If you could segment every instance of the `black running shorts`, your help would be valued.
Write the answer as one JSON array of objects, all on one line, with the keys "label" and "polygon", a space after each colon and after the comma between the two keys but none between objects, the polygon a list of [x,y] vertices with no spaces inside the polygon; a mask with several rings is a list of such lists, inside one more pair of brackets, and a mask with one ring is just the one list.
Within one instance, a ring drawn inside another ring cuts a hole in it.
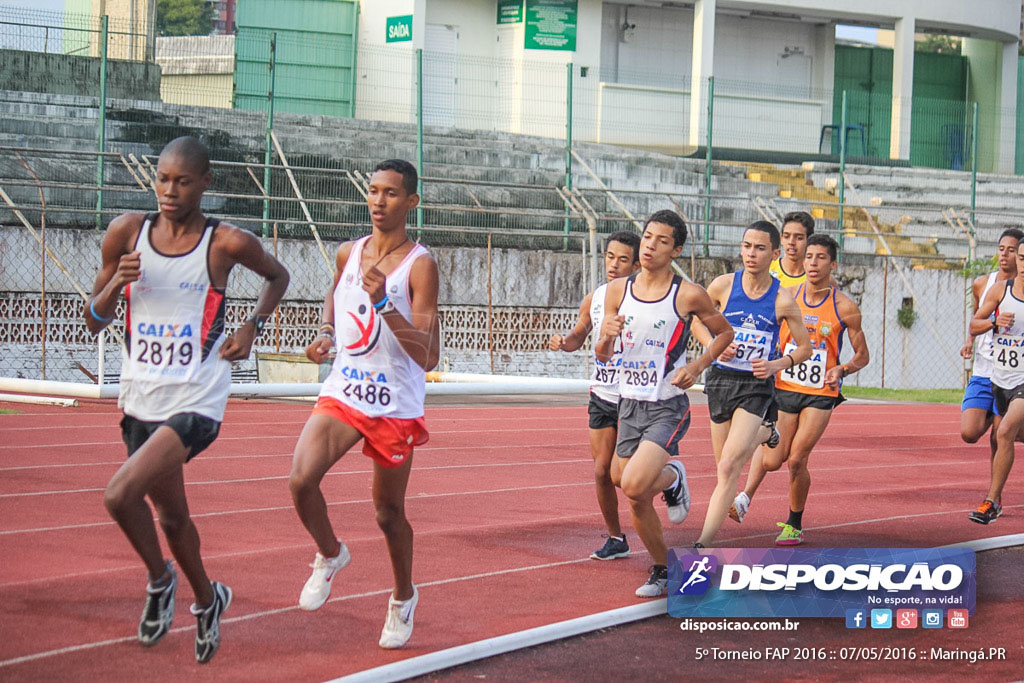
[{"label": "black running shorts", "polygon": [[656,402],[621,399],[619,405],[619,428],[616,449],[617,456],[626,458],[631,457],[637,450],[642,441],[652,441],[673,456],[678,455],[678,443],[687,431],[690,423],[690,403],[685,393],[674,397]]},{"label": "black running shorts", "polygon": [[736,409],[740,408],[769,422],[775,422],[777,418],[777,409],[774,399],[774,377],[763,379],[755,378],[751,373],[712,366],[707,373],[704,391],[708,398],[710,417],[715,424],[730,421]]},{"label": "black running shorts", "polygon": [[175,432],[189,451],[186,462],[211,445],[219,434],[220,422],[196,413],[178,413],[163,421],[143,421],[126,414],[121,421],[122,438],[127,448],[129,457],[135,453],[153,434],[160,426],[167,426]]},{"label": "black running shorts", "polygon": [[999,415],[1006,415],[1011,402],[1018,399],[1024,399],[1024,384],[1016,386],[1012,389],[1005,389],[996,385],[993,383],[993,391],[997,410]]},{"label": "black running shorts", "polygon": [[841,393],[835,397],[800,393],[776,388],[775,393],[775,400],[779,412],[798,414],[805,408],[814,408],[822,410],[832,410],[845,400]]},{"label": "black running shorts", "polygon": [[609,402],[591,393],[588,407],[589,419],[589,428],[594,429],[617,428],[618,420],[618,404]]}]

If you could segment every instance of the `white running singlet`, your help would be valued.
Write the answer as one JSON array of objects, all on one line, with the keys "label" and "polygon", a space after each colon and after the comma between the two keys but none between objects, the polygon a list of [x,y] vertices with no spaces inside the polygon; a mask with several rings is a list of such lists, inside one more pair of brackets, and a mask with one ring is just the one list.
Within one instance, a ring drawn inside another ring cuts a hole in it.
[{"label": "white running singlet", "polygon": [[141,256],[141,272],[139,280],[126,286],[125,348],[122,353],[119,404],[126,414],[143,421],[163,421],[178,413],[193,412],[221,422],[231,385],[231,363],[219,357],[219,350],[225,339],[224,330],[225,291],[213,288],[209,273],[210,244],[219,221],[209,218],[196,248],[185,254],[165,256],[152,246],[151,233],[156,213],[146,216],[135,245]]},{"label": "white running singlet", "polygon": [[[607,363],[603,363],[595,357],[595,366],[592,374],[590,391],[599,398],[610,403],[618,403],[619,397],[619,385],[618,374],[621,364],[621,357],[622,343],[620,338],[615,341],[613,354]],[[592,327],[592,344],[596,347],[601,335],[601,327],[603,322],[607,289],[607,284],[603,284],[596,289],[593,294],[590,309],[590,316]]]},{"label": "white running singlet", "polygon": [[997,316],[1004,313],[1013,313],[1015,323],[1009,328],[998,328],[993,336],[993,366],[992,381],[994,385],[1006,390],[1011,390],[1024,383],[1024,302],[1014,296],[1012,292],[1013,281],[1008,281],[1004,295],[995,311]]},{"label": "white running singlet", "polygon": [[685,353],[690,331],[690,319],[681,319],[676,309],[675,300],[682,278],[675,274],[666,296],[656,301],[644,301],[635,297],[632,290],[636,275],[628,277],[623,300],[617,313],[626,318],[620,337],[622,341],[621,363],[619,375],[619,393],[621,398],[643,401],[660,401],[685,393],[670,382],[675,370],[686,362]]},{"label": "white running singlet", "polygon": [[[972,371],[973,376],[991,379],[993,367],[993,330],[989,331],[975,338],[975,358]],[[997,272],[993,272],[989,276],[984,290],[979,300],[979,305],[983,302],[988,292],[996,282]]]},{"label": "white running singlet", "polygon": [[[369,234],[354,243],[333,296],[337,352],[331,371],[322,388],[319,396],[328,396],[370,417],[417,418],[424,415],[425,372],[404,350],[382,316],[373,309],[369,295],[362,287],[361,261],[364,247],[369,239]],[[417,243],[399,265],[386,279],[386,295],[400,314],[409,321],[412,316],[409,288],[409,274],[414,261],[428,251]]]}]

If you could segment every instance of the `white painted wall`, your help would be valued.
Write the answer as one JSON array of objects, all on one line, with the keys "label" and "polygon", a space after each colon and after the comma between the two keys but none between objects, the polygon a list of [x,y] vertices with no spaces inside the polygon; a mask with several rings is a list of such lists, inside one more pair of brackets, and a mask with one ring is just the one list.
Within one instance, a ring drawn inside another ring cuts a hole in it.
[{"label": "white painted wall", "polygon": [[[816,152],[821,124],[830,122],[832,81],[834,77],[833,27],[800,22],[718,14],[714,52],[716,101],[715,106],[714,145],[805,152]],[[600,92],[599,139],[604,142],[673,148],[685,147],[690,97],[691,50],[694,12],[690,9],[604,5],[601,50],[605,80]],[[623,43],[621,26],[626,23],[634,25],[632,40]],[[636,126],[638,112],[642,112],[643,127]],[[701,144],[706,129],[701,121]]]},{"label": "white painted wall", "polygon": [[[424,14],[425,0],[360,0],[356,90],[356,118],[409,123],[415,121],[415,78],[416,72],[415,49],[422,47],[425,29]],[[386,21],[389,16],[413,15],[413,41],[386,44]]]}]

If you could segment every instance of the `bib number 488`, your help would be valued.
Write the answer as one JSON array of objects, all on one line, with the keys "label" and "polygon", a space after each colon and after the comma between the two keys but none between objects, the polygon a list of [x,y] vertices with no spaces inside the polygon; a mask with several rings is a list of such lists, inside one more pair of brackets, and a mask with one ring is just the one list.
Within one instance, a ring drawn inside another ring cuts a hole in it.
[{"label": "bib number 488", "polygon": [[1017,349],[1011,349],[1001,348],[997,356],[997,363],[1001,366],[1005,368],[1015,369],[1019,367],[1021,363],[1020,355]]}]

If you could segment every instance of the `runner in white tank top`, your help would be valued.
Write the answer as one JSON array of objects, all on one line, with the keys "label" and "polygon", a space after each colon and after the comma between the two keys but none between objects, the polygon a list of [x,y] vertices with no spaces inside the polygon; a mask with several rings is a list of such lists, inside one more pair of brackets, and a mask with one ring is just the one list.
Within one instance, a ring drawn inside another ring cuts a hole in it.
[{"label": "runner in white tank top", "polygon": [[993,330],[993,365],[992,380],[999,423],[992,428],[996,435],[996,446],[990,468],[990,487],[985,498],[975,511],[969,514],[969,520],[982,524],[994,523],[1002,514],[1001,495],[1013,464],[1015,442],[1019,439],[1024,423],[1024,251],[1019,243],[1016,256],[1017,276],[1012,280],[996,283],[986,295],[970,323],[970,333],[975,336]]},{"label": "runner in white tank top", "polygon": [[208,258],[210,245],[219,221],[208,219],[199,241],[192,250],[182,254],[166,255],[154,248],[151,237],[152,225],[158,214],[149,214],[144,220],[135,247],[142,264],[139,280],[125,287],[126,311],[119,404],[126,414],[144,421],[163,421],[178,413],[189,412],[198,413],[218,422],[222,420],[231,382],[231,363],[218,355],[224,340],[224,290],[214,286],[210,279]]},{"label": "runner in white tank top", "polygon": [[[320,396],[332,398],[370,417],[419,418],[423,416],[425,385],[425,372],[402,348],[393,331],[383,320],[383,315],[375,310],[368,294],[363,288],[362,263],[363,248],[371,236],[365,236],[353,244],[343,272],[334,291],[334,326],[337,336],[336,355],[331,372],[323,385]],[[428,251],[416,243],[387,277],[387,298],[399,315],[408,320],[412,315],[409,293],[409,274],[414,262]]]},{"label": "runner in white tank top", "polygon": [[[630,278],[616,280],[608,285],[601,339],[596,348],[598,359],[607,360],[619,342],[622,346],[622,363],[619,375],[619,431],[611,478],[629,499],[633,523],[653,561],[648,580],[636,590],[637,597],[656,598],[665,592],[667,581],[667,549],[653,499],[660,492],[667,503],[669,520],[675,524],[684,521],[691,505],[683,463],[669,458],[678,454],[678,443],[690,424],[689,403],[684,392],[733,339],[733,331],[702,288],[682,280],[671,272],[672,260],[681,254],[686,238],[686,226],[682,218],[672,211],[658,211],[647,220],[641,239],[640,257],[641,271]],[[696,314],[716,337],[702,356],[686,364],[685,349],[690,320]]]},{"label": "runner in white tank top", "polygon": [[[989,441],[993,456],[996,448],[996,431],[999,418],[996,408],[991,378],[993,369],[992,358],[992,332],[988,331],[976,337],[970,336],[961,350],[961,355],[966,359],[971,358],[973,352],[974,358],[972,374],[965,389],[961,407],[961,438],[966,443],[976,443],[991,429]],[[998,271],[975,278],[972,287],[975,313],[993,287],[1002,281],[1011,280],[1017,276],[1016,260],[1019,240],[1024,236],[1024,232],[1017,229],[1007,229],[1000,236],[996,255]]]},{"label": "runner in white tank top", "polygon": [[422,246],[411,242],[406,231],[406,214],[418,204],[416,169],[408,161],[392,160],[380,163],[370,178],[367,200],[373,226],[372,235],[342,245],[337,252],[335,278],[326,297],[322,324],[318,336],[305,351],[312,362],[322,363],[334,349],[338,354],[314,409],[296,445],[290,481],[291,494],[300,518],[318,547],[313,572],[300,593],[299,607],[315,611],[327,601],[335,573],[349,563],[350,553],[332,529],[320,483],[330,467],[362,439],[363,453],[373,460],[373,496],[377,521],[386,538],[395,583],[379,645],[387,649],[402,647],[411,635],[418,593],[412,582],[412,530],[404,513],[405,495],[414,449],[429,438],[422,415],[426,372],[436,366],[439,354],[437,265]]},{"label": "runner in white tank top", "polygon": [[[171,628],[178,577],[160,549],[147,496],[154,501],[169,545],[196,598],[191,611],[198,619],[194,654],[199,663],[210,661],[220,645],[219,620],[233,598],[230,588],[207,577],[199,552],[199,538],[188,511],[181,466],[212,443],[218,434],[230,387],[230,361],[247,358],[255,338],[285,292],[289,277],[282,265],[264,250],[255,235],[204,217],[199,206],[210,179],[208,151],[195,138],[179,138],[166,145],[159,158],[154,182],[160,214],[123,214],[109,223],[102,247],[102,265],[84,314],[89,331],[96,333],[112,321],[122,289],[126,299],[123,360],[119,404],[123,408],[122,435],[130,457],[109,482],[105,496],[106,507],[143,560],[150,575],[146,601],[137,636],[142,645],[155,645]],[[242,265],[265,279],[253,316],[229,337],[224,330],[224,297],[229,274],[235,265]]]},{"label": "runner in white tank top", "polygon": [[[615,351],[606,363],[595,358],[591,377],[590,400],[588,405],[591,455],[594,461],[595,482],[599,506],[608,532],[606,542],[589,556],[593,559],[606,560],[627,557],[630,551],[625,535],[621,529],[618,512],[618,497],[610,476],[610,466],[614,453],[618,422],[618,379],[621,344],[617,344]],[[606,282],[584,298],[576,325],[567,336],[553,335],[549,342],[549,348],[554,351],[574,351],[583,346],[590,333],[594,349],[600,339],[607,287]],[[640,238],[633,232],[616,232],[608,237],[604,258],[605,272],[608,282],[630,275],[639,267],[638,253]]]}]

